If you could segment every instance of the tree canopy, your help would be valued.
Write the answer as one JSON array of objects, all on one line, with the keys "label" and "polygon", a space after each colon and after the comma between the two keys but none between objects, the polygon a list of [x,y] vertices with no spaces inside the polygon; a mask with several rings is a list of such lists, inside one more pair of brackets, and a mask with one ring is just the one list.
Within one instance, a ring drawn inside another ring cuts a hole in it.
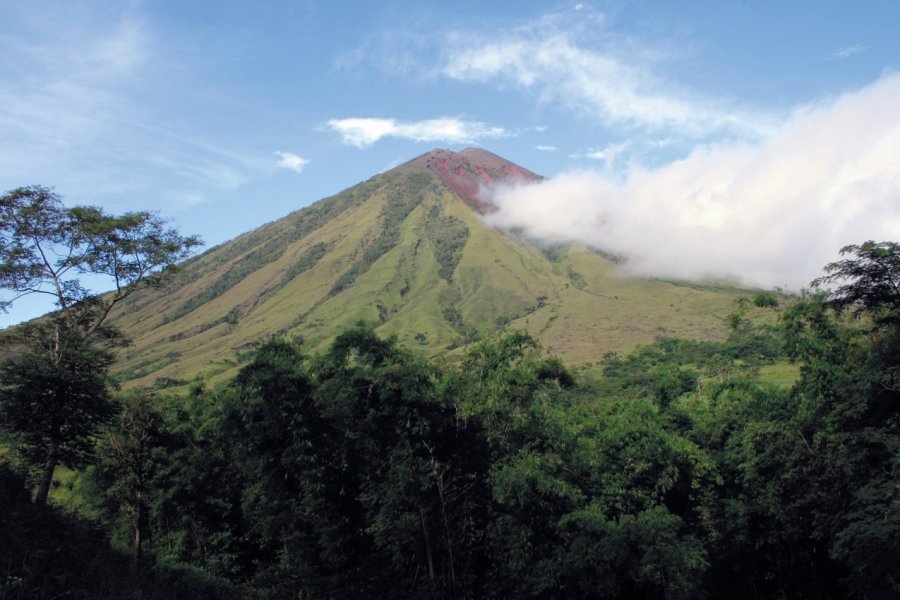
[{"label": "tree canopy", "polygon": [[[129,212],[116,217],[95,206],[66,207],[59,195],[49,188],[41,186],[15,188],[0,197],[0,286],[12,294],[0,302],[0,309],[6,310],[18,299],[31,294],[48,295],[54,299],[70,327],[84,336],[89,336],[102,325],[114,305],[135,291],[139,286],[158,283],[166,272],[202,242],[195,236],[182,236],[162,219],[149,212]],[[78,276],[87,274],[103,277],[113,290],[100,296],[83,286]]]},{"label": "tree canopy", "polygon": [[896,322],[900,317],[900,244],[893,242],[880,242],[868,241],[858,245],[848,245],[841,249],[841,255],[852,257],[825,265],[826,275],[813,281],[814,285],[828,290],[831,302],[838,308],[852,307],[857,314],[865,312],[877,320]]},{"label": "tree canopy", "polygon": [[[545,354],[526,332],[505,330],[486,336],[456,360],[422,358],[362,323],[341,333],[323,353],[309,355],[299,342],[274,337],[260,341],[234,378],[217,386],[197,380],[185,392],[144,392],[125,397],[125,410],[101,438],[100,461],[88,470],[84,491],[109,535],[134,561],[162,577],[173,564],[194,573],[198,597],[297,598],[522,598],[645,599],[734,598],[738,600],[897,598],[900,590],[900,328],[883,293],[864,301],[873,272],[850,263],[842,268],[846,289],[791,298],[759,295],[739,301],[727,340],[704,342],[666,338],[604,360],[601,381],[574,372]],[[34,583],[35,543],[17,529],[0,527],[0,586],[19,577],[45,598],[63,595],[54,578]],[[760,375],[764,368],[793,370],[792,380],[778,383]],[[0,464],[0,481],[23,486]],[[856,316],[843,309],[843,297],[854,297]],[[15,492],[0,499],[18,511]],[[178,597],[174,586],[151,597]]]}]

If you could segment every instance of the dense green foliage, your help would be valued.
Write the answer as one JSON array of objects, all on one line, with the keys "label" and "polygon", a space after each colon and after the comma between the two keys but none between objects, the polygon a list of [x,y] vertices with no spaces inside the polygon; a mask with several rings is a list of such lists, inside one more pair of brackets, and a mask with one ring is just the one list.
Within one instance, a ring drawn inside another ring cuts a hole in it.
[{"label": "dense green foliage", "polygon": [[127,554],[110,547],[105,525],[53,507],[37,507],[30,502],[24,477],[0,459],[0,598],[7,600],[48,600],[62,598],[101,600],[120,600],[124,598],[141,598],[147,600],[174,600],[178,599],[215,600],[260,598],[248,588],[243,588],[191,565],[157,563],[153,568],[133,569]]},{"label": "dense green foliage", "polygon": [[73,468],[86,466],[93,449],[94,436],[116,412],[108,390],[107,372],[112,360],[111,352],[88,343],[80,336],[64,328],[57,328],[50,347],[34,345],[28,348],[18,360],[5,362],[0,367],[0,426],[8,432],[24,461],[43,472],[36,502],[43,504],[46,500],[55,467],[60,464]]},{"label": "dense green foliage", "polygon": [[840,284],[831,295],[832,304],[840,308],[852,308],[859,314],[864,311],[877,320],[894,320],[900,312],[900,244],[893,242],[876,243],[871,240],[859,245],[850,245],[842,248],[841,255],[850,254],[854,257],[845,259],[826,265],[825,270],[827,274],[815,281],[814,285]]},{"label": "dense green foliage", "polygon": [[[274,337],[258,345],[238,375],[227,386],[208,388],[198,381],[185,397],[138,393],[123,399],[123,411],[99,441],[98,458],[81,489],[98,514],[91,538],[74,538],[84,522],[55,522],[64,538],[94,549],[79,558],[90,573],[103,555],[144,584],[189,572],[197,577],[183,596],[255,594],[267,598],[679,598],[796,599],[891,598],[900,596],[900,330],[896,297],[885,287],[880,296],[846,306],[841,297],[810,293],[783,306],[777,294],[761,294],[737,303],[728,340],[714,343],[664,338],[625,355],[608,355],[602,381],[580,380],[558,360],[541,354],[535,341],[523,331],[501,331],[471,346],[457,365],[424,360],[361,324],[337,336],[326,353],[306,357],[301,345]],[[54,586],[32,575],[60,558],[15,554],[16,536],[41,536],[12,526],[0,565],[0,591],[12,598],[26,583],[50,598]],[[788,359],[799,366],[799,379],[790,387],[761,381],[761,367]],[[1,499],[15,511],[32,510],[22,499],[23,482],[6,467],[0,475],[13,491]],[[74,597],[92,597],[82,581],[72,575]],[[105,536],[130,557],[105,549]],[[41,519],[63,519],[45,511]]]}]

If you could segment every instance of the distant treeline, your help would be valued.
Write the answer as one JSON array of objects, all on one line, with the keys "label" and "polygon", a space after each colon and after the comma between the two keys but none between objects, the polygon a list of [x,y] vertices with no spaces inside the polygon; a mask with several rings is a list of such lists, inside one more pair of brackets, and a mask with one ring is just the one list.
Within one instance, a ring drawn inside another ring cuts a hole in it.
[{"label": "distant treeline", "polygon": [[[900,280],[900,251],[892,244],[848,248],[854,257],[829,266],[834,291],[789,300],[767,292],[742,300],[728,318],[731,334],[723,343],[662,339],[627,354],[606,356],[602,380],[588,380],[543,354],[525,332],[504,330],[479,342],[456,364],[421,358],[362,324],[339,335],[325,354],[306,357],[302,346],[276,337],[262,343],[232,383],[214,388],[197,381],[186,394],[145,390],[119,396],[120,411],[98,438],[79,492],[92,508],[80,517],[29,502],[32,471],[26,456],[16,458],[16,431],[6,432],[13,449],[0,471],[0,598],[524,598],[688,599],[893,598],[900,594],[900,293],[886,283]],[[793,385],[770,383],[760,372],[790,362],[800,369]]]}]

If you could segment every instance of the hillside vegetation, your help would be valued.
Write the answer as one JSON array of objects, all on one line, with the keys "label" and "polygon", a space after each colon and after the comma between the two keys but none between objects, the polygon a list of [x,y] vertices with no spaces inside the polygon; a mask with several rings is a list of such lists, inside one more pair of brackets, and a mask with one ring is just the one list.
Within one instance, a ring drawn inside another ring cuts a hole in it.
[{"label": "hillside vegetation", "polygon": [[[773,293],[744,298],[728,316],[728,336],[721,342],[668,338],[602,359],[603,379],[578,376],[521,330],[508,329],[471,345],[456,365],[428,359],[362,324],[347,328],[318,354],[281,337],[255,345],[246,364],[224,385],[194,384],[187,394],[143,391],[122,396],[122,411],[98,442],[96,458],[76,491],[94,517],[91,522],[29,504],[24,469],[0,462],[0,582],[3,598],[356,598],[570,598],[649,599],[734,598],[738,600],[896,598],[900,532],[898,345],[900,341],[900,301],[893,290],[859,283],[832,296],[812,295],[782,307]],[[770,384],[761,373],[788,360],[800,370],[796,381]],[[771,312],[777,319],[753,318],[760,311]]]}]

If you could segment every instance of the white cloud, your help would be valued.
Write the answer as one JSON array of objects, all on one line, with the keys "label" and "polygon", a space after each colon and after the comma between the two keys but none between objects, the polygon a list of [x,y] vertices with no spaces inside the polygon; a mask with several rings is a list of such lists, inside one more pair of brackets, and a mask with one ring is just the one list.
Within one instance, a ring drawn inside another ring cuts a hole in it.
[{"label": "white cloud", "polygon": [[547,18],[503,34],[482,37],[457,34],[450,37],[441,73],[448,78],[466,82],[509,84],[533,92],[541,102],[558,104],[588,115],[605,125],[635,127],[651,131],[674,130],[689,136],[702,137],[710,134],[735,133],[744,136],[756,136],[769,130],[771,122],[767,116],[735,107],[684,88],[656,73],[653,63],[632,52],[619,54],[617,46],[595,42],[580,44],[578,28],[561,29],[553,18]]},{"label": "white cloud", "polygon": [[364,148],[373,144],[382,138],[387,137],[403,138],[419,142],[432,142],[473,143],[480,139],[508,137],[514,134],[500,127],[490,126],[480,122],[450,117],[442,117],[421,121],[403,122],[390,118],[358,118],[332,119],[327,122],[328,127],[340,134],[342,141],[346,144]]},{"label": "white cloud", "polygon": [[846,46],[841,48],[834,52],[833,58],[839,60],[846,59],[854,55],[867,49],[864,45],[856,45]]},{"label": "white cloud", "polygon": [[297,173],[301,173],[305,167],[310,161],[293,153],[281,151],[276,151],[273,153],[281,158],[276,164],[277,167],[293,171]]},{"label": "white cloud", "polygon": [[540,239],[578,242],[624,255],[630,270],[643,275],[678,277],[733,277],[758,286],[787,286],[797,290],[819,275],[824,264],[836,259],[839,247],[868,240],[900,240],[900,102],[900,74],[893,73],[864,88],[827,103],[798,108],[778,132],[758,143],[701,146],[684,159],[655,169],[632,168],[623,179],[594,172],[567,173],[537,185],[497,190],[494,198],[500,210],[489,217],[489,223],[504,227],[521,227]]},{"label": "white cloud", "polygon": [[534,148],[540,151],[547,152],[554,152],[558,150],[559,149],[555,146],[549,145],[538,145],[534,146]]},{"label": "white cloud", "polygon": [[611,144],[601,150],[591,149],[584,153],[584,157],[596,160],[603,161],[607,166],[611,166],[613,162],[629,150],[632,145],[630,141],[624,141]]}]

